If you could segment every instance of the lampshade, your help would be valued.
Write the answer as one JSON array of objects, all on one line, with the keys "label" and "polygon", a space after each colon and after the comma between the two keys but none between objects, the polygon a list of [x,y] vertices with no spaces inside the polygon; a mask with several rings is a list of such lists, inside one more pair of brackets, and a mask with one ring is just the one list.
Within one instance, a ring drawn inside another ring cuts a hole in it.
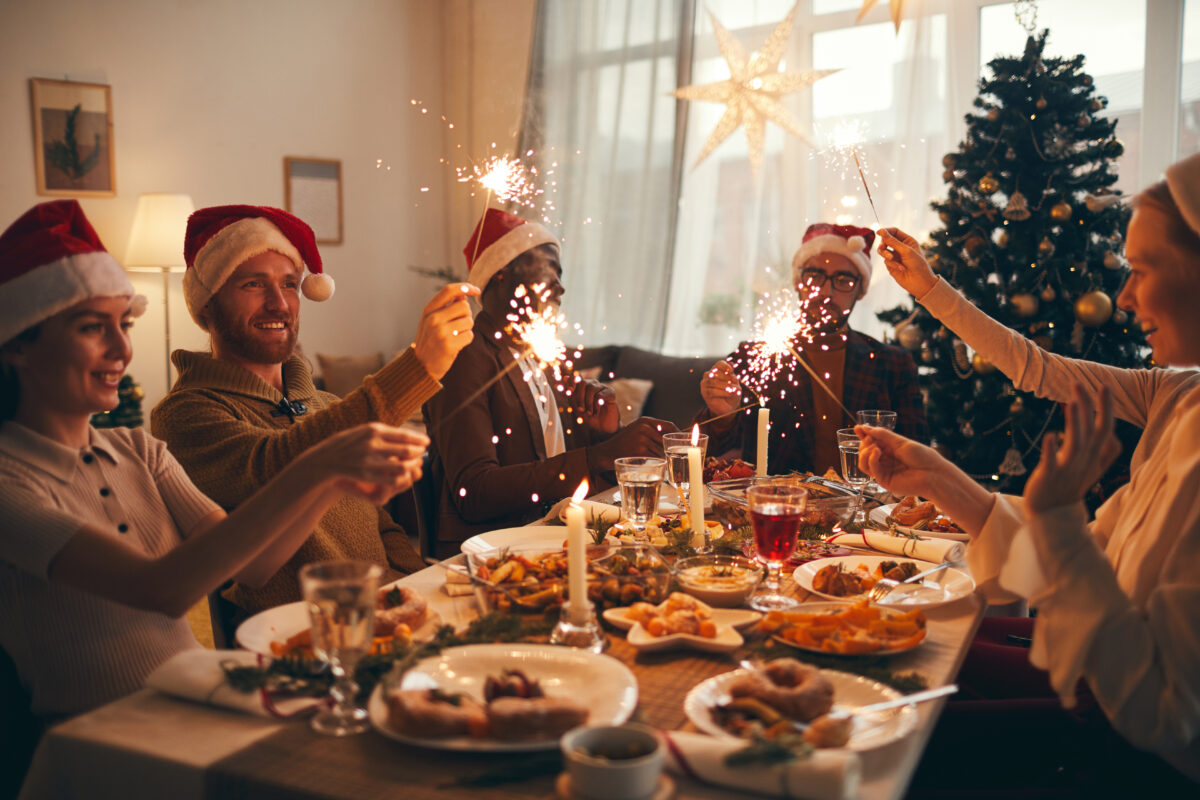
[{"label": "lampshade", "polygon": [[124,261],[126,267],[162,267],[184,266],[183,250],[187,219],[194,210],[194,204],[189,194],[147,193],[140,195]]}]

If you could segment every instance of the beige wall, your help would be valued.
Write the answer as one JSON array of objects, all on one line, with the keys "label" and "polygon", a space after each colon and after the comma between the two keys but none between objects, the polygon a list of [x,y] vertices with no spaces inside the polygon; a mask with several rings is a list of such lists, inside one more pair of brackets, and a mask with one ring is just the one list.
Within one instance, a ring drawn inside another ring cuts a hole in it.
[{"label": "beige wall", "polygon": [[[461,267],[461,246],[474,223],[461,218],[479,212],[441,157],[465,162],[439,115],[459,123],[468,151],[484,140],[511,141],[519,124],[534,0],[160,0],[0,0],[0,219],[3,227],[41,198],[35,192],[28,78],[44,76],[112,85],[118,196],[80,200],[111,252],[122,259],[139,192],[189,192],[198,206],[231,203],[283,205],[282,160],[285,154],[342,159],[345,243],[321,247],[327,271],[337,279],[337,295],[326,304],[304,303],[301,340],[309,352],[356,353],[396,350],[411,341],[420,309],[437,285],[408,271],[408,265]],[[162,391],[162,318],[149,315],[138,328],[131,374],[146,386],[148,406]],[[173,344],[191,346],[203,340],[177,303],[180,314]],[[431,112],[420,116],[409,102],[422,100]]]}]

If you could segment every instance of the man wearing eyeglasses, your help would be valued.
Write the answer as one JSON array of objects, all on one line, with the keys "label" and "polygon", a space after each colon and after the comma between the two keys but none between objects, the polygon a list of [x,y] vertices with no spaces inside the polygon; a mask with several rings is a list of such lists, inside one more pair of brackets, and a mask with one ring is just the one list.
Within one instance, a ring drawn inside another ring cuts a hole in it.
[{"label": "man wearing eyeglasses", "polygon": [[730,356],[707,371],[700,384],[706,407],[696,417],[710,437],[708,452],[714,455],[736,450],[748,462],[756,458],[757,427],[755,407],[731,413],[761,400],[769,407],[768,474],[785,474],[793,470],[821,472],[839,465],[836,430],[856,424],[843,410],[884,409],[897,411],[897,431],[910,438],[927,441],[928,432],[915,363],[907,351],[848,328],[849,316],[857,301],[865,295],[871,274],[871,248],[875,232],[863,227],[818,223],[810,225],[793,260],[793,278],[801,301],[802,332],[792,340],[792,348],[806,360],[840,402],[814,383],[808,371],[785,355],[781,370],[764,370],[753,361],[753,342],[742,342]]}]

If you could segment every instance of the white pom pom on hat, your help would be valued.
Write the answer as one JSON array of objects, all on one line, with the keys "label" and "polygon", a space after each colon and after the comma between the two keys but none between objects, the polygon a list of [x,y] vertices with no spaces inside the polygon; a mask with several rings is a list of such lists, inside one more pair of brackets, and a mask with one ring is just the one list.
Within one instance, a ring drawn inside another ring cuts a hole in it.
[{"label": "white pom pom on hat", "polygon": [[335,293],[335,283],[331,276],[323,273],[310,274],[304,278],[301,284],[301,291],[306,298],[318,302],[322,302],[328,299]]}]

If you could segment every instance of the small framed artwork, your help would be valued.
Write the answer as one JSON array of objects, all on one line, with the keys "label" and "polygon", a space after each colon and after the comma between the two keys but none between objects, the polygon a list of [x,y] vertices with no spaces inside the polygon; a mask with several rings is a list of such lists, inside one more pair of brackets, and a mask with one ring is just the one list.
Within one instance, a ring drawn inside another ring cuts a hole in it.
[{"label": "small framed artwork", "polygon": [[74,197],[116,196],[111,87],[107,85],[35,78],[30,81],[34,133],[37,191],[39,195]]},{"label": "small framed artwork", "polygon": [[331,159],[284,157],[285,209],[308,223],[313,230],[317,242],[340,244],[343,240],[343,226],[341,178],[341,160]]}]

